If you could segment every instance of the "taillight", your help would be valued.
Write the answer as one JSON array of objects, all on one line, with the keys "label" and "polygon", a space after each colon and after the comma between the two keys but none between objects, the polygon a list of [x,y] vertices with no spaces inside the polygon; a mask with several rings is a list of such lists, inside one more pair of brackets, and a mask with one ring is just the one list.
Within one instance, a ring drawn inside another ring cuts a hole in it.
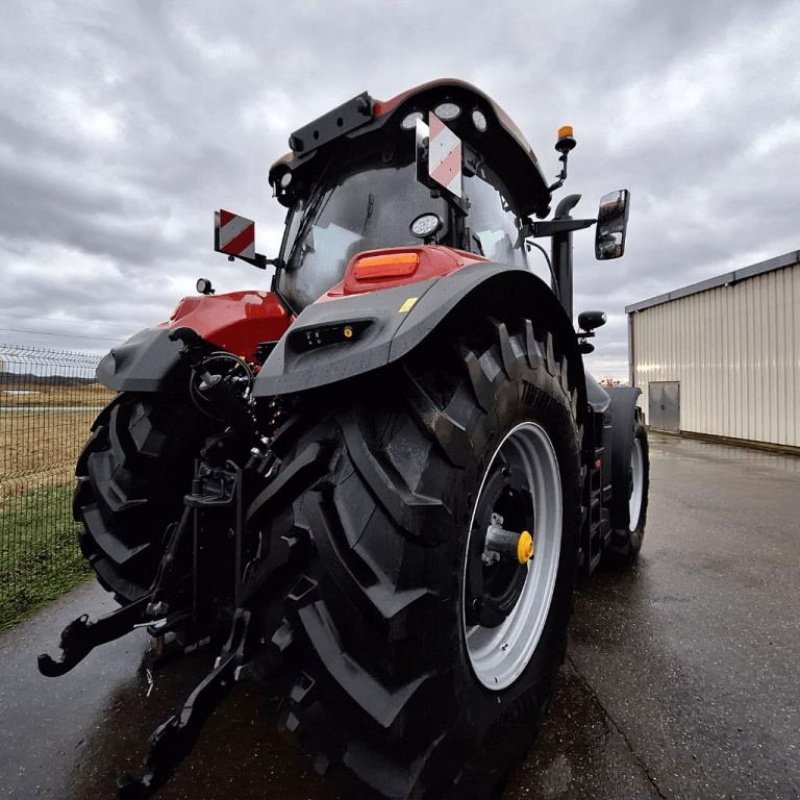
[{"label": "taillight", "polygon": [[415,273],[419,265],[420,257],[417,252],[400,252],[398,253],[387,253],[375,255],[365,255],[357,258],[353,272],[354,277],[358,280],[371,280],[387,278],[406,277]]}]

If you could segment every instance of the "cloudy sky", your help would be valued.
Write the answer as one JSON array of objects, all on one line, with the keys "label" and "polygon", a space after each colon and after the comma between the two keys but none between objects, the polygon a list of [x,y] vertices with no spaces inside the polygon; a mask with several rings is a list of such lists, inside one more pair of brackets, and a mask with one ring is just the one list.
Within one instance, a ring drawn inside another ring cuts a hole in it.
[{"label": "cloudy sky", "polygon": [[265,183],[268,165],[285,151],[289,132],[365,89],[380,100],[434,77],[458,77],[476,84],[502,104],[532,143],[550,179],[558,170],[553,144],[557,126],[573,123],[578,141],[566,190],[584,194],[577,211],[592,216],[603,192],[625,186],[633,193],[627,251],[621,261],[595,262],[591,230],[576,235],[576,308],[603,308],[610,314],[591,367],[598,376],[627,374],[624,305],[749,263],[800,248],[800,62],[796,55],[800,18],[800,3],[612,0],[465,4],[456,2],[339,2],[315,0],[244,2],[59,2],[10,0],[0,30],[0,273],[3,277],[0,341],[89,350],[105,349],[139,328],[165,318],[179,297],[192,293],[197,276],[211,277],[219,291],[267,286],[265,273],[229,263],[212,249],[212,211],[223,206],[258,220],[258,250],[275,255],[284,216]]}]

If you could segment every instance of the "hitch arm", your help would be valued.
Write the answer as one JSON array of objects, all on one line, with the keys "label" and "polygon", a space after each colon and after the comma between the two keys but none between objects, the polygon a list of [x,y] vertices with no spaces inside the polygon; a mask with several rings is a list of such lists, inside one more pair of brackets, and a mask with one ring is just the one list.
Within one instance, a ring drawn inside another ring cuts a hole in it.
[{"label": "hitch arm", "polygon": [[157,575],[149,591],[139,599],[93,622],[84,614],[74,620],[62,631],[60,645],[62,652],[57,661],[47,654],[40,654],[37,661],[40,674],[49,677],[58,677],[69,671],[87,656],[94,648],[119,638],[132,631],[137,624],[153,621],[153,617],[169,609],[168,603],[161,602],[165,584],[172,580],[177,551],[191,520],[191,510],[186,508],[180,522],[174,526],[166,552],[159,566]]},{"label": "hitch arm", "polygon": [[139,777],[134,777],[127,773],[123,774],[118,781],[119,800],[142,800],[149,797],[167,782],[178,766],[193,747],[205,722],[231,689],[237,678],[237,669],[245,659],[249,641],[250,611],[239,607],[234,618],[229,638],[213,669],[190,694],[180,711],[168,719],[155,730],[150,739],[150,750],[145,760],[145,769]]},{"label": "hitch arm", "polygon": [[194,746],[203,724],[218,705],[234,682],[234,673],[236,665],[235,655],[229,655],[194,689],[179,713],[169,718],[156,729],[150,738],[150,751],[145,762],[145,771],[137,779],[126,773],[118,780],[119,800],[138,800],[149,797],[167,782],[177,767]]},{"label": "hitch arm", "polygon": [[152,595],[148,594],[138,600],[107,615],[93,622],[89,621],[88,615],[82,615],[66,626],[61,635],[60,646],[62,653],[57,661],[47,654],[38,655],[38,667],[41,674],[48,677],[57,677],[66,673],[81,661],[96,647],[121,637],[131,631],[135,625],[147,619],[147,607]]}]

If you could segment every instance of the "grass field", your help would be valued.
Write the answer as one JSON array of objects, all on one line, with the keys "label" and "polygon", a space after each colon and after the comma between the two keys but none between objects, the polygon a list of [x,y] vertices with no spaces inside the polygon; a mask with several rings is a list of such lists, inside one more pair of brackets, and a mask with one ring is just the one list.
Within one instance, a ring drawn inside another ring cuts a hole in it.
[{"label": "grass field", "polygon": [[100,409],[114,394],[96,383],[70,386],[31,386],[35,394],[0,394],[0,628],[7,627],[48,600],[55,598],[86,577],[87,569],[77,546],[77,524],[72,520],[71,509],[75,462],[90,433],[90,427]]},{"label": "grass field", "polygon": [[97,414],[96,410],[49,410],[36,410],[0,411],[0,511],[4,510],[6,502],[11,498],[39,488],[72,481],[75,462],[90,432],[90,427]]},{"label": "grass field", "polygon": [[71,484],[40,488],[6,501],[0,514],[0,629],[7,628],[47,601],[56,598],[86,578],[90,571],[77,546],[77,525],[71,516],[71,497],[73,488]]},{"label": "grass field", "polygon": [[0,382],[0,407],[41,406],[102,407],[112,399],[116,393],[97,382],[64,384],[35,383],[31,382],[22,383]]}]

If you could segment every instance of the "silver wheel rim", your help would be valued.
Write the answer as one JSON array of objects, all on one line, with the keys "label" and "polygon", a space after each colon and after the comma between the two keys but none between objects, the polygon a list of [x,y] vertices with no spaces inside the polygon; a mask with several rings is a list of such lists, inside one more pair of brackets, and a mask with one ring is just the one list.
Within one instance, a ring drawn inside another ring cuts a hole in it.
[{"label": "silver wheel rim", "polygon": [[[477,679],[488,689],[499,691],[513,684],[526,668],[538,644],[547,621],[557,577],[560,552],[563,513],[560,475],[555,450],[547,432],[539,424],[524,422],[509,431],[495,452],[484,475],[471,516],[466,552],[469,558],[470,548],[469,543],[487,479],[499,455],[521,467],[526,472],[528,489],[533,498],[535,511],[534,556],[526,565],[527,573],[522,591],[515,605],[501,624],[493,628],[468,625],[462,611],[462,621],[469,660]],[[467,587],[467,565],[465,560],[462,586]],[[464,594],[461,605],[467,602]]]},{"label": "silver wheel rim", "polygon": [[635,436],[631,454],[631,493],[629,503],[629,530],[632,532],[638,528],[642,505],[643,495],[643,480],[644,482],[643,456],[641,442],[639,438]]}]

